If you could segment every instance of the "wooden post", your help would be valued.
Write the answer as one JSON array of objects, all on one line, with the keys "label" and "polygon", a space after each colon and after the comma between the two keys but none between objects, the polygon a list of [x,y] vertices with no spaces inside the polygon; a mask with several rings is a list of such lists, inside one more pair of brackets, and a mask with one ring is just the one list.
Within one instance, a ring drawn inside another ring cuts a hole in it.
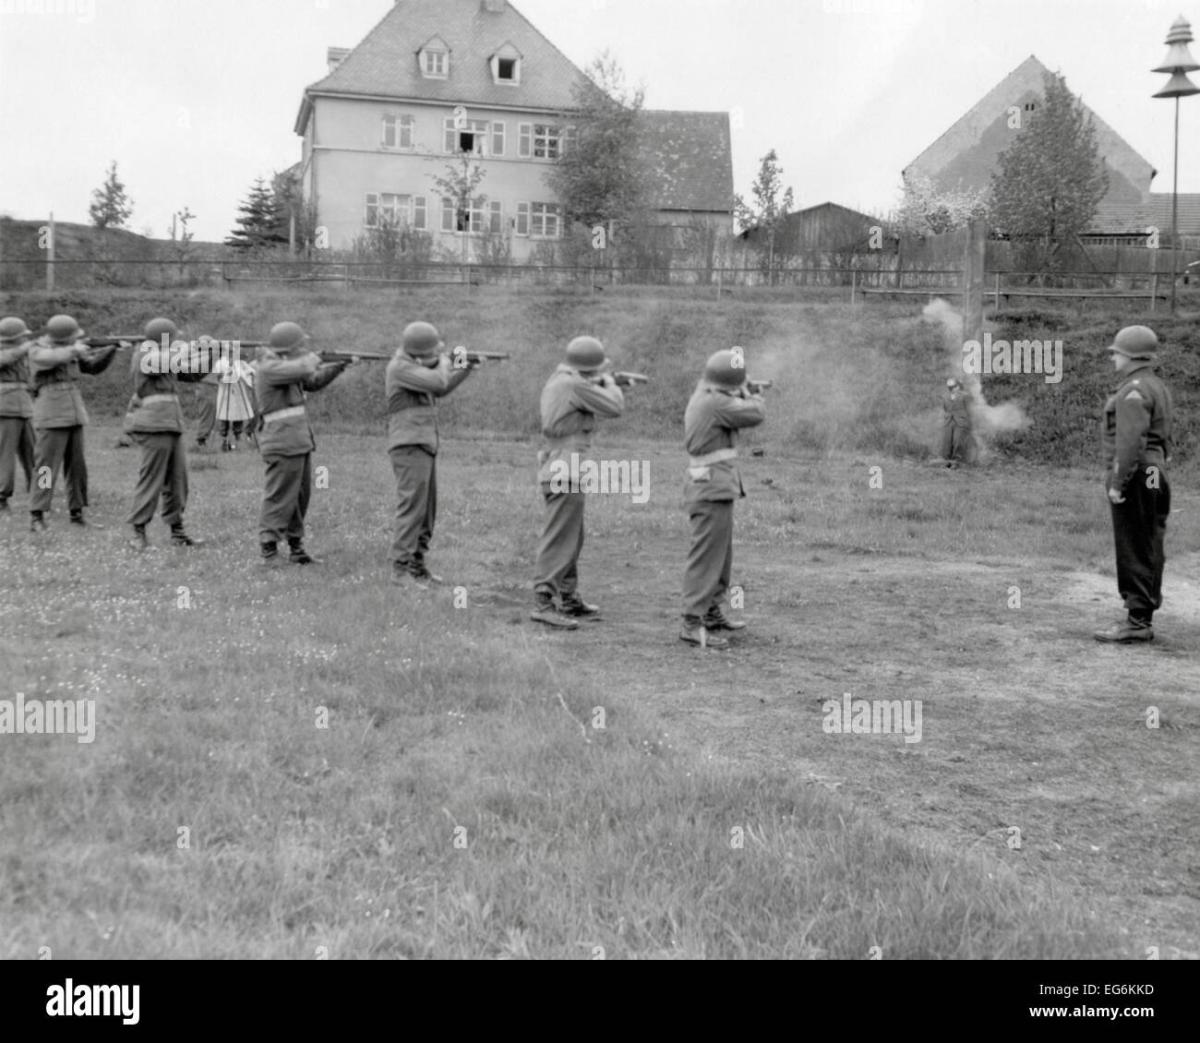
[{"label": "wooden post", "polygon": [[851,294],[850,304],[853,306],[856,302],[857,269],[852,269]]},{"label": "wooden post", "polygon": [[983,292],[987,226],[983,220],[972,221],[967,232],[965,255],[963,262],[963,341],[975,340],[982,341],[983,325]]},{"label": "wooden post", "polygon": [[723,277],[723,268],[719,267],[717,269],[717,300],[719,301],[722,293]]},{"label": "wooden post", "polygon": [[52,293],[55,288],[55,265],[56,255],[55,248],[56,230],[53,212],[50,212],[48,229],[49,235],[47,248],[46,287],[47,293]]}]

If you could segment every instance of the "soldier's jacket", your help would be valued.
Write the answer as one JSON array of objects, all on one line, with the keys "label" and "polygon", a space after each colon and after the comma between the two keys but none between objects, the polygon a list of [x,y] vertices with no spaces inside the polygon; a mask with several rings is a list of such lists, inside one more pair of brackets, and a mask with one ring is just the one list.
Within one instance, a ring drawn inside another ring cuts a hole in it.
[{"label": "soldier's jacket", "polygon": [[33,414],[33,401],[28,389],[30,377],[27,357],[31,345],[27,343],[11,347],[0,347],[0,417],[11,418],[30,418]]},{"label": "soldier's jacket", "polygon": [[1122,382],[1115,393],[1105,403],[1102,427],[1102,445],[1111,487],[1123,491],[1138,470],[1153,466],[1164,469],[1170,455],[1172,400],[1170,392],[1149,361],[1134,361],[1120,376]]},{"label": "soldier's jacket", "polygon": [[593,433],[598,418],[615,418],[622,414],[624,407],[623,391],[610,379],[601,384],[583,376],[567,364],[561,364],[547,382],[541,395],[540,408],[544,446],[538,453],[538,481],[546,486],[560,470],[554,465],[562,460],[569,467],[572,454],[577,454],[580,461],[586,460],[590,453]]},{"label": "soldier's jacket", "polygon": [[407,446],[418,446],[435,456],[439,449],[438,400],[459,386],[471,372],[468,368],[456,369],[448,356],[443,355],[435,367],[427,367],[416,361],[402,351],[398,351],[386,368],[385,383],[389,414],[388,449]]},{"label": "soldier's jacket", "polygon": [[123,426],[126,433],[182,433],[184,429],[182,409],[178,396],[178,382],[197,382],[203,379],[211,365],[211,350],[193,350],[188,356],[181,358],[155,341],[145,340],[133,350],[130,369],[135,391]]},{"label": "soldier's jacket", "polygon": [[103,372],[111,362],[117,350],[114,346],[80,357],[77,348],[88,346],[80,342],[70,345],[54,345],[45,337],[34,342],[28,355],[34,390],[33,422],[36,429],[57,429],[88,425],[89,419],[77,381],[81,374],[96,375]]},{"label": "soldier's jacket", "polygon": [[333,381],[345,368],[345,363],[322,363],[318,355],[309,351],[296,355],[281,355],[264,348],[256,367],[255,392],[262,424],[258,437],[260,451],[263,456],[301,456],[315,451],[316,442],[304,405],[306,393],[319,391]]},{"label": "soldier's jacket", "polygon": [[949,391],[943,398],[944,426],[951,426],[966,429],[971,427],[970,410],[970,399],[966,394],[959,391]]},{"label": "soldier's jacket", "polygon": [[690,458],[684,493],[685,503],[730,501],[745,495],[736,461],[737,433],[739,429],[756,426],[765,420],[765,406],[761,397],[749,395],[745,388],[734,390],[724,389],[701,380],[685,411],[685,446]]}]

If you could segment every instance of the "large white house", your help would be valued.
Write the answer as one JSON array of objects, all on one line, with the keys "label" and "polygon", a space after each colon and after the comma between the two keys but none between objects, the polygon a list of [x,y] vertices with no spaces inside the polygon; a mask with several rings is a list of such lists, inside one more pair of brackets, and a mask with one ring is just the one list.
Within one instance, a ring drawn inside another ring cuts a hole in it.
[{"label": "large white house", "polygon": [[[539,242],[554,241],[564,234],[562,210],[544,175],[571,143],[570,111],[581,72],[507,0],[399,0],[356,48],[329,48],[329,74],[306,89],[294,129],[304,140],[299,182],[331,249],[345,249],[383,221],[430,233],[439,244],[460,255],[463,243],[487,233],[511,238],[513,259],[526,259]],[[732,229],[732,165],[728,114],[645,112],[643,126],[652,202],[663,222],[682,226],[699,220],[726,232]],[[466,214],[434,184],[466,153],[486,171],[477,191],[487,199]]]}]

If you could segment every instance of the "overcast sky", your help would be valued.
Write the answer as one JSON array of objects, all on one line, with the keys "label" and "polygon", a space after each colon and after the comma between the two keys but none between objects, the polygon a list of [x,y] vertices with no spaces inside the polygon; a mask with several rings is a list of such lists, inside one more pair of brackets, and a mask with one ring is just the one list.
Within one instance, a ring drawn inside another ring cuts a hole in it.
[{"label": "overcast sky", "polygon": [[[896,205],[901,169],[1031,53],[1038,56],[1159,171],[1154,190],[1171,191],[1172,102],[1150,99],[1167,78],[1149,72],[1165,55],[1164,37],[1177,14],[1200,23],[1200,9],[1149,0],[520,0],[516,6],[576,64],[583,66],[606,48],[647,88],[647,107],[731,111],[734,123],[735,189],[747,195],[761,155],[775,147],[799,208],[829,201],[881,213]],[[0,0],[0,213],[86,222],[89,196],[114,158],[136,206],[130,227],[163,236],[174,210],[191,207],[199,239],[224,239],[252,180],[297,162],[301,143],[292,128],[304,87],[324,75],[326,46],[355,46],[390,7],[391,0]],[[1200,192],[1200,101],[1200,96],[1182,101],[1180,191]]]}]

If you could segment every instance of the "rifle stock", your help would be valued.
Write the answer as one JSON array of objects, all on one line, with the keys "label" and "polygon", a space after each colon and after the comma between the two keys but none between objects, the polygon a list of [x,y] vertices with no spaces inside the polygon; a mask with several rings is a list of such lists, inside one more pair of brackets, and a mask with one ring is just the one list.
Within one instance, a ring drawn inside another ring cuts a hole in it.
[{"label": "rifle stock", "polygon": [[753,394],[758,394],[771,389],[773,386],[773,381],[769,380],[747,380],[747,389]]},{"label": "rifle stock", "polygon": [[452,358],[457,368],[462,368],[466,364],[479,365],[489,362],[501,362],[508,361],[512,356],[508,353],[469,350],[462,346],[458,346],[453,350]]},{"label": "rifle stock", "polygon": [[641,384],[649,384],[650,378],[644,374],[622,371],[613,373],[613,377],[618,386],[624,387],[628,387]]},{"label": "rifle stock", "polygon": [[379,361],[390,362],[393,356],[384,354],[370,352],[344,351],[329,350],[316,352],[323,362],[350,362],[356,359],[360,361]]}]

